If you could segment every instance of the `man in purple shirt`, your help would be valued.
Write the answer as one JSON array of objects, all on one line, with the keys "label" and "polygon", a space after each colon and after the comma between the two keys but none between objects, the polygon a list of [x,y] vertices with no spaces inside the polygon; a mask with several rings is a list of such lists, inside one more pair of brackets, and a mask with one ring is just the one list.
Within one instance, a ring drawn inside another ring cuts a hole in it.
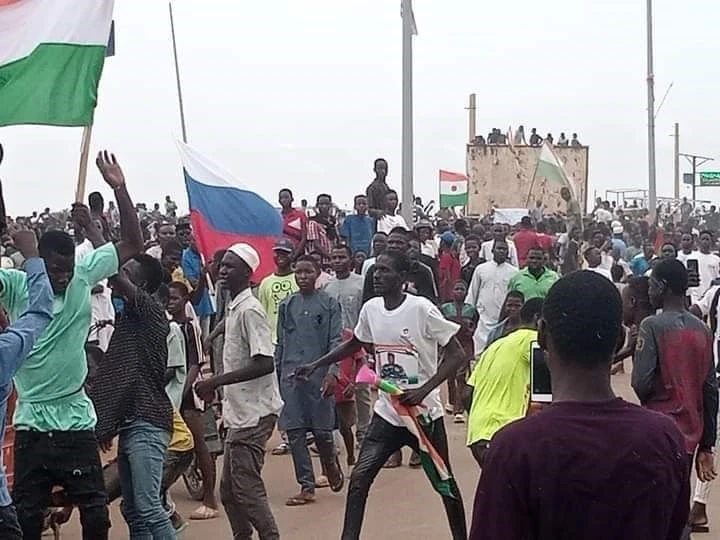
[{"label": "man in purple shirt", "polygon": [[689,509],[689,471],[683,437],[673,421],[666,416],[626,402],[614,395],[610,381],[610,365],[621,336],[622,309],[620,296],[614,285],[604,277],[593,272],[581,271],[570,274],[555,283],[546,297],[538,330],[538,341],[545,353],[552,380],[553,403],[540,413],[509,425],[496,434],[489,448],[476,494],[470,539],[559,540],[641,539],[676,540],[688,532],[686,526]]}]

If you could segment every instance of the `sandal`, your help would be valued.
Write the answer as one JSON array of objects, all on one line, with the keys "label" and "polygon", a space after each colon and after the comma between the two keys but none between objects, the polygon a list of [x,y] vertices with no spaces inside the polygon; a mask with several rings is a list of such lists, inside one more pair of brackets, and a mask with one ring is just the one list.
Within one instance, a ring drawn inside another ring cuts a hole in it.
[{"label": "sandal", "polygon": [[303,506],[315,502],[315,494],[307,491],[301,491],[300,493],[287,499],[285,504],[290,507]]},{"label": "sandal", "polygon": [[339,464],[339,463],[336,457],[334,466],[327,471],[327,475],[330,486],[331,491],[336,493],[342,490],[344,485],[345,478],[342,469]]},{"label": "sandal", "polygon": [[285,455],[289,453],[290,451],[289,445],[286,443],[281,443],[276,447],[272,449],[271,454],[275,456]]},{"label": "sandal", "polygon": [[189,517],[189,519],[194,520],[208,520],[218,518],[219,514],[218,510],[202,505],[193,512]]},{"label": "sandal", "polygon": [[325,475],[321,475],[316,478],[315,485],[316,488],[325,488],[330,487],[330,484],[327,477]]},{"label": "sandal", "polygon": [[709,521],[703,521],[705,522],[701,522],[693,523],[691,525],[691,532],[694,533],[706,533],[710,532]]}]

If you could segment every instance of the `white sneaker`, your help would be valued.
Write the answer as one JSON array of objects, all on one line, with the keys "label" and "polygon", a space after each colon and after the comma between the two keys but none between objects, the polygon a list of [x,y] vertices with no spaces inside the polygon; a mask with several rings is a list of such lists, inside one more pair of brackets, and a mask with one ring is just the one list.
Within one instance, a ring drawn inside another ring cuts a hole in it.
[{"label": "white sneaker", "polygon": [[463,414],[461,413],[459,413],[454,415],[454,423],[457,424],[463,424],[465,423],[465,419]]}]

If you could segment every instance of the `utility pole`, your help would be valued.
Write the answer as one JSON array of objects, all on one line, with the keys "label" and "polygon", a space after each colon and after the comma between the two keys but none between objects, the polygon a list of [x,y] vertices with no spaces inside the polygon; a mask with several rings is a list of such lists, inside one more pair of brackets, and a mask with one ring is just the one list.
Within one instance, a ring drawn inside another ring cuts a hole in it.
[{"label": "utility pole", "polygon": [[469,136],[468,140],[471,144],[476,136],[476,94],[472,93],[469,97],[469,105],[467,109],[469,113]]},{"label": "utility pole", "polygon": [[692,199],[694,205],[696,198],[696,188],[697,168],[705,163],[709,162],[714,160],[714,158],[703,156],[683,153],[679,153],[679,156],[685,157],[692,166],[692,176],[693,180],[692,185]]},{"label": "utility pole", "polygon": [[654,82],[653,49],[653,30],[652,7],[652,0],[647,0],[647,98],[648,128],[648,189],[649,209],[650,215],[654,218],[656,214],[657,208],[656,173],[655,138],[655,115]]},{"label": "utility pole", "polygon": [[675,182],[674,187],[674,198],[679,200],[680,196],[680,156],[679,127],[679,123],[675,123],[674,126],[674,178]]},{"label": "utility pole", "polygon": [[413,223],[414,199],[414,181],[413,176],[414,154],[413,127],[413,62],[412,39],[417,32],[412,6],[412,0],[402,0],[401,6],[402,26],[402,162],[401,178],[402,194],[402,215],[409,226]]}]

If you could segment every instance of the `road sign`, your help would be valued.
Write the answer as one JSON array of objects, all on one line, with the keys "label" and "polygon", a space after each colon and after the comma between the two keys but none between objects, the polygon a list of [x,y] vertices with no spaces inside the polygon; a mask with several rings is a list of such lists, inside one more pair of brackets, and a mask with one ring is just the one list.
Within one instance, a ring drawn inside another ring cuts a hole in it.
[{"label": "road sign", "polygon": [[689,185],[693,185],[694,183],[694,178],[692,173],[684,173],[683,176],[683,183]]},{"label": "road sign", "polygon": [[720,186],[720,172],[699,172],[700,180],[700,187]]}]

